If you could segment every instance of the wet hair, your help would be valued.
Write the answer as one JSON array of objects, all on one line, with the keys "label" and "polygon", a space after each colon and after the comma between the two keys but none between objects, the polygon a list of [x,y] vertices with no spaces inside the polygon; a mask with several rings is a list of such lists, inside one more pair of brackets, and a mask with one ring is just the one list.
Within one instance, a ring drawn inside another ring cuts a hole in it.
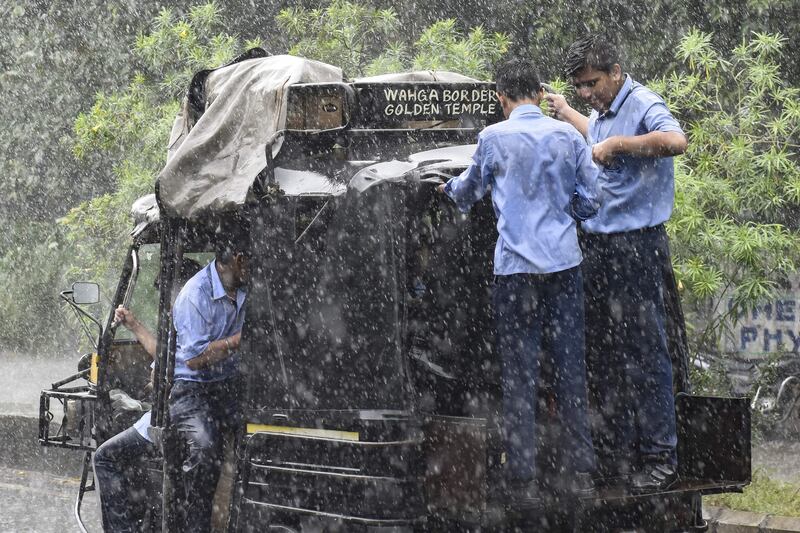
[{"label": "wet hair", "polygon": [[541,91],[541,84],[538,72],[531,61],[520,59],[514,59],[500,65],[496,72],[495,79],[497,91],[515,102],[527,98],[535,98],[537,94]]},{"label": "wet hair", "polygon": [[569,47],[565,61],[564,68],[565,75],[569,78],[576,76],[582,70],[588,67],[603,72],[610,73],[614,65],[622,62],[616,46],[607,38],[597,35],[589,35],[576,41]]},{"label": "wet hair", "polygon": [[230,264],[237,255],[242,254],[249,256],[249,247],[247,244],[237,240],[238,241],[232,241],[218,242],[215,248],[215,258],[218,263],[225,265]]},{"label": "wet hair", "polygon": [[238,218],[218,220],[216,227],[214,229],[214,247],[216,262],[225,265],[229,265],[238,254],[250,255],[250,247],[249,228],[247,223]]}]

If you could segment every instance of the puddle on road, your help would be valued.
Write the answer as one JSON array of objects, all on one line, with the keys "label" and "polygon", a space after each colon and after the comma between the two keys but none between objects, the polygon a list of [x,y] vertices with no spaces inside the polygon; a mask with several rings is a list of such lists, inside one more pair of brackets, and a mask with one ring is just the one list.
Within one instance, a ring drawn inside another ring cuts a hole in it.
[{"label": "puddle on road", "polygon": [[[0,531],[20,531],[39,533],[51,533],[55,531],[74,531],[78,528],[73,513],[73,509],[78,491],[79,479],[54,476],[46,473],[0,467],[0,501],[2,501],[2,512],[0,512]],[[98,505],[94,493],[88,493],[85,497],[83,511],[85,522],[91,531],[100,531],[100,518]]]}]

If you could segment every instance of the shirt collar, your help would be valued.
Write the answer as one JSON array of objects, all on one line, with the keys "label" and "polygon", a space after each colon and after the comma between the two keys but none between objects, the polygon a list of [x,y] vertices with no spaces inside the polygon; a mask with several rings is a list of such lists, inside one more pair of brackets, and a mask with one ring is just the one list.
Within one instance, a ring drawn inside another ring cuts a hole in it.
[{"label": "shirt collar", "polygon": [[508,118],[511,119],[524,114],[542,114],[541,109],[537,106],[533,104],[524,104],[516,107],[510,114]]},{"label": "shirt collar", "polygon": [[625,81],[611,104],[608,111],[603,114],[605,116],[611,116],[616,115],[625,100],[633,88],[633,81],[630,76],[626,74]]},{"label": "shirt collar", "polygon": [[212,260],[208,267],[210,275],[212,290],[212,297],[214,300],[218,300],[226,296],[226,292],[219,276],[216,266],[216,260]]},{"label": "shirt collar", "polygon": [[[216,268],[216,260],[214,260],[208,265],[212,289],[212,299],[219,300],[226,297],[226,292]],[[241,310],[246,298],[246,291],[240,287],[237,289],[236,302],[237,311]]]}]

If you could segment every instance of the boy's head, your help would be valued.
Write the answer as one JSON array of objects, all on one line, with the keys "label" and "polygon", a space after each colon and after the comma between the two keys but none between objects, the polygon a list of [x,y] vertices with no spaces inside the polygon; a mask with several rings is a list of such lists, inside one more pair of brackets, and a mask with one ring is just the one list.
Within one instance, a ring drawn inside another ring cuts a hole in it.
[{"label": "boy's head", "polygon": [[515,107],[523,103],[533,103],[537,105],[541,99],[543,89],[542,88],[538,73],[532,62],[522,59],[514,59],[500,65],[496,72],[495,79],[498,98],[506,118]]},{"label": "boy's head", "polygon": [[620,58],[617,48],[607,39],[594,35],[589,35],[578,40],[569,47],[565,64],[565,74],[575,88],[576,95],[587,103],[594,109],[600,112],[607,111],[623,84],[625,79],[620,64]]},{"label": "boy's head", "polygon": [[249,229],[235,220],[221,221],[216,229],[215,246],[215,257],[218,270],[224,278],[223,282],[238,287],[246,285],[249,281],[250,274],[249,267],[250,249],[251,245],[249,233]]}]

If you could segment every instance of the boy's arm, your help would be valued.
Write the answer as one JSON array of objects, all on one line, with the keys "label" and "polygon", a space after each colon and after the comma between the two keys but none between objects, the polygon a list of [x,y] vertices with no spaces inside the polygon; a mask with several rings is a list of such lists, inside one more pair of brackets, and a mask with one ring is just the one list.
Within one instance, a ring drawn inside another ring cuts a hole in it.
[{"label": "boy's arm", "polygon": [[115,320],[131,331],[147,353],[155,359],[156,347],[156,340],[153,334],[140,322],[132,311],[120,305],[115,311]]},{"label": "boy's arm", "polygon": [[187,365],[191,370],[196,370],[210,366],[227,358],[240,347],[241,331],[232,336],[220,339],[210,342],[204,351],[197,356],[187,361]]},{"label": "boy's arm", "polygon": [[213,339],[211,329],[205,317],[209,313],[203,313],[192,300],[188,299],[175,303],[173,319],[176,330],[179,334],[188,336],[187,345],[183,348],[186,355],[184,359],[188,369],[197,370],[212,365],[229,357],[234,350],[238,349],[240,340],[240,332],[230,337],[219,339]]},{"label": "boy's arm", "polygon": [[612,136],[599,143],[593,145],[592,150],[593,158],[598,162],[604,165],[610,165],[617,155],[629,155],[653,158],[670,157],[684,153],[688,145],[688,141],[683,133],[672,132],[653,131],[644,135],[630,136]]},{"label": "boy's arm", "polygon": [[591,152],[584,139],[576,136],[574,143],[576,154],[576,181],[575,190],[570,205],[572,215],[574,219],[581,221],[594,217],[597,213],[601,204],[602,189],[601,184],[601,174],[599,169],[592,160]]},{"label": "boy's arm", "polygon": [[655,103],[646,111],[643,122],[648,133],[634,136],[612,136],[593,146],[592,150],[595,161],[605,165],[610,164],[616,155],[632,155],[638,157],[658,158],[675,156],[684,153],[688,145],[687,139],[679,124],[663,103]]},{"label": "boy's arm", "polygon": [[558,119],[566,122],[570,124],[578,130],[584,138],[588,138],[588,128],[589,118],[570,106],[563,95],[548,92],[544,95],[553,116]]},{"label": "boy's arm", "polygon": [[480,137],[473,157],[473,161],[467,169],[460,175],[451,179],[445,184],[438,186],[439,192],[446,194],[453,200],[462,212],[468,212],[471,206],[483,197],[491,184],[492,176],[491,154],[487,151],[487,143]]}]

